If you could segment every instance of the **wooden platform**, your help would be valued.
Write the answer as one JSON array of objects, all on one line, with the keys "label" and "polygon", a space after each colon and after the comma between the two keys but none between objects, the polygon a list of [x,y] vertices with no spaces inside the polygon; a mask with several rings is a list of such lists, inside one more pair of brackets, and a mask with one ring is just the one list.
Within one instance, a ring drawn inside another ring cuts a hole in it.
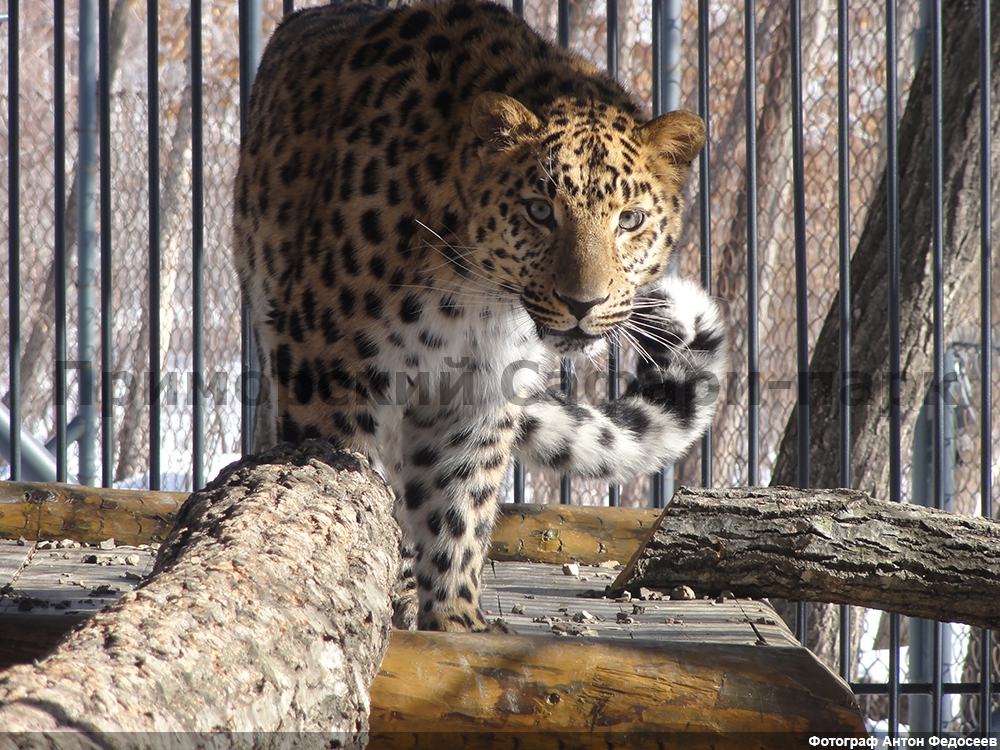
[{"label": "wooden platform", "polygon": [[[861,736],[865,730],[850,688],[799,645],[766,602],[744,599],[670,601],[668,592],[643,592],[648,598],[609,600],[601,595],[618,574],[613,559],[623,564],[656,519],[652,511],[521,507],[506,509],[494,539],[493,556],[499,559],[484,570],[484,605],[492,617],[502,616],[519,635],[460,635],[396,632],[372,690],[372,747],[594,747],[746,747],[802,747],[808,733]],[[157,544],[183,497],[136,497],[117,492],[112,500],[95,491],[36,488],[0,483],[0,536],[34,525],[50,542],[0,540],[0,666],[40,658],[69,629],[138,584],[152,570]],[[90,510],[104,506],[106,528],[115,528],[132,543],[120,546],[101,539]],[[91,547],[50,538],[76,528]],[[563,562],[582,558],[593,564],[565,570]],[[697,732],[681,741],[666,739],[676,731]],[[141,513],[152,508],[152,521]]]}]

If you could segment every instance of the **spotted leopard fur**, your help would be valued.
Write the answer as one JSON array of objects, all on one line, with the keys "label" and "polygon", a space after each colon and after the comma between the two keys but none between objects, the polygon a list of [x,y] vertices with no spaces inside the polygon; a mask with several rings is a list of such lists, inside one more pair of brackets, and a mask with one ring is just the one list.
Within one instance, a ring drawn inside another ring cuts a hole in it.
[{"label": "spotted leopard fur", "polygon": [[[487,627],[479,602],[480,578],[505,470],[512,456],[574,475],[620,481],[679,457],[709,426],[724,365],[724,324],[715,303],[696,285],[663,277],[680,232],[681,187],[704,141],[704,123],[690,113],[676,112],[646,122],[632,97],[592,65],[550,44],[499,5],[456,0],[383,12],[368,6],[337,6],[303,10],[282,23],[267,47],[257,75],[235,188],[235,259],[245,299],[251,309],[263,372],[272,387],[257,445],[319,437],[368,455],[396,490],[419,597],[419,628],[478,631]],[[630,340],[645,352],[626,394],[614,403],[590,406],[545,389],[545,376],[561,356],[596,357],[615,336]]]}]

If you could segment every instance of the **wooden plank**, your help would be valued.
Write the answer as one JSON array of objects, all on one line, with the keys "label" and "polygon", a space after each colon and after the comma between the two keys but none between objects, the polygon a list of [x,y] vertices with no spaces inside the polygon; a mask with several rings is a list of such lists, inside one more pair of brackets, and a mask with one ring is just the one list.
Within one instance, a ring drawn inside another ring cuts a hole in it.
[{"label": "wooden plank", "polygon": [[177,512],[188,495],[184,493],[175,493],[94,488],[55,483],[0,482],[0,538],[15,539],[22,536],[29,540],[56,540],[69,539],[84,543],[96,544],[109,538],[136,545],[163,541],[173,525]]},{"label": "wooden plank", "polygon": [[17,576],[28,562],[35,549],[35,542],[9,542],[0,540],[0,597],[4,590],[13,584]]},{"label": "wooden plank", "polygon": [[[112,537],[122,543],[136,545],[163,542],[188,494],[84,487],[55,483],[0,482],[0,538],[38,540],[70,539],[93,544]],[[576,561],[590,565],[613,559],[623,563],[632,557],[660,515],[659,510],[582,507],[552,505],[523,505],[503,504],[495,530],[490,554],[493,559],[559,563]]]},{"label": "wooden plank", "polygon": [[[562,565],[499,562],[486,569],[484,599],[518,631],[518,636],[480,636],[395,632],[372,694],[372,747],[442,747],[442,731],[465,747],[556,747],[558,740],[571,747],[646,747],[664,732],[683,730],[704,733],[687,736],[687,747],[745,747],[743,732],[863,732],[863,727],[849,688],[802,649],[768,604],[754,600],[618,601],[580,596],[608,585],[616,573],[609,567],[580,567],[580,575],[564,575]],[[39,549],[15,581],[14,591],[0,599],[0,665],[39,659],[71,628],[137,584],[124,573],[147,574],[154,560],[152,549]],[[753,735],[760,747],[792,747],[795,735]],[[0,543],[0,561],[26,550],[12,541]],[[584,628],[596,635],[555,637],[561,626]],[[50,603],[17,611],[24,595]],[[135,554],[140,558],[135,565],[123,565],[121,557]],[[572,618],[583,610],[594,617],[579,623]],[[104,584],[106,596],[90,594]],[[104,564],[82,562],[93,555]],[[510,614],[517,604],[524,612]]]},{"label": "wooden plank", "polygon": [[552,505],[504,504],[493,535],[490,557],[496,560],[526,561],[550,563],[565,563],[575,561],[586,564],[596,564],[606,561],[627,562],[648,536],[653,525],[661,515],[659,510]]},{"label": "wooden plank", "polygon": [[[0,596],[0,668],[37,659],[49,652],[67,632],[134,587],[152,570],[155,554],[152,548],[118,547],[106,550],[89,547],[51,548],[35,549],[33,544],[21,546],[11,541],[0,541],[0,571],[17,570],[17,575],[5,579]],[[92,556],[96,562],[83,562]]]},{"label": "wooden plank", "polygon": [[708,644],[754,645],[762,639],[770,646],[798,646],[798,642],[769,605],[752,599],[718,601],[714,599],[680,600],[635,598],[628,601],[587,596],[609,584],[616,574],[613,569],[597,567],[581,567],[579,576],[565,576],[562,566],[531,563],[499,562],[483,571],[483,602],[489,616],[501,616],[520,635],[572,634],[585,629],[601,639],[658,643],[669,641]]},{"label": "wooden plank", "polygon": [[834,677],[802,648],[716,644],[710,649],[698,644],[672,642],[656,645],[599,640],[469,634],[457,639],[446,634],[400,631],[395,636],[372,688],[371,748],[441,748],[442,732],[451,732],[449,745],[466,748],[516,748],[557,747],[560,734],[575,738],[585,747],[651,747],[667,732],[701,732],[686,739],[684,747],[747,747],[745,733],[756,733],[753,747],[803,747],[804,734],[865,736],[864,726],[849,687]]},{"label": "wooden plank", "polygon": [[154,557],[151,550],[126,546],[105,550],[83,547],[68,549],[38,549],[8,591],[0,599],[0,615],[39,610],[38,615],[62,613],[89,616],[134,587],[152,568]]}]

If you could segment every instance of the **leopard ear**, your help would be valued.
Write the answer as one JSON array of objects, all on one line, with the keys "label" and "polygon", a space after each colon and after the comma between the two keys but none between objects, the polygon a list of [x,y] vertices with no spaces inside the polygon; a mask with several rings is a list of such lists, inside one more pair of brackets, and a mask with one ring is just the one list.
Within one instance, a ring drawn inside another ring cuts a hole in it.
[{"label": "leopard ear", "polygon": [[494,92],[486,92],[479,95],[473,103],[471,115],[471,124],[476,134],[496,152],[502,152],[512,146],[516,137],[532,133],[540,127],[540,121],[528,108],[512,97]]},{"label": "leopard ear", "polygon": [[706,135],[705,124],[701,118],[687,111],[679,110],[659,116],[639,128],[639,138],[662,157],[679,166],[689,166],[703,146]]}]

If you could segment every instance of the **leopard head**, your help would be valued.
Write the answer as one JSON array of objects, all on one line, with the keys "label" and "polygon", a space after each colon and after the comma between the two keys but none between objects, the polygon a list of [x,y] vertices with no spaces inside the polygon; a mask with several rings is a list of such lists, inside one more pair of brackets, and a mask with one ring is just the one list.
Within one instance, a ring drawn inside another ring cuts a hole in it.
[{"label": "leopard head", "polygon": [[517,294],[540,334],[560,353],[587,352],[630,317],[638,289],[663,275],[679,235],[682,209],[680,191],[706,136],[703,120],[688,112],[676,111],[642,123],[623,110],[593,98],[569,97],[557,100],[541,117],[513,97],[490,92],[479,95],[472,108],[472,125],[480,141],[479,158],[482,168],[475,185],[477,195],[469,226],[470,241],[477,251],[469,256],[482,272]]}]

